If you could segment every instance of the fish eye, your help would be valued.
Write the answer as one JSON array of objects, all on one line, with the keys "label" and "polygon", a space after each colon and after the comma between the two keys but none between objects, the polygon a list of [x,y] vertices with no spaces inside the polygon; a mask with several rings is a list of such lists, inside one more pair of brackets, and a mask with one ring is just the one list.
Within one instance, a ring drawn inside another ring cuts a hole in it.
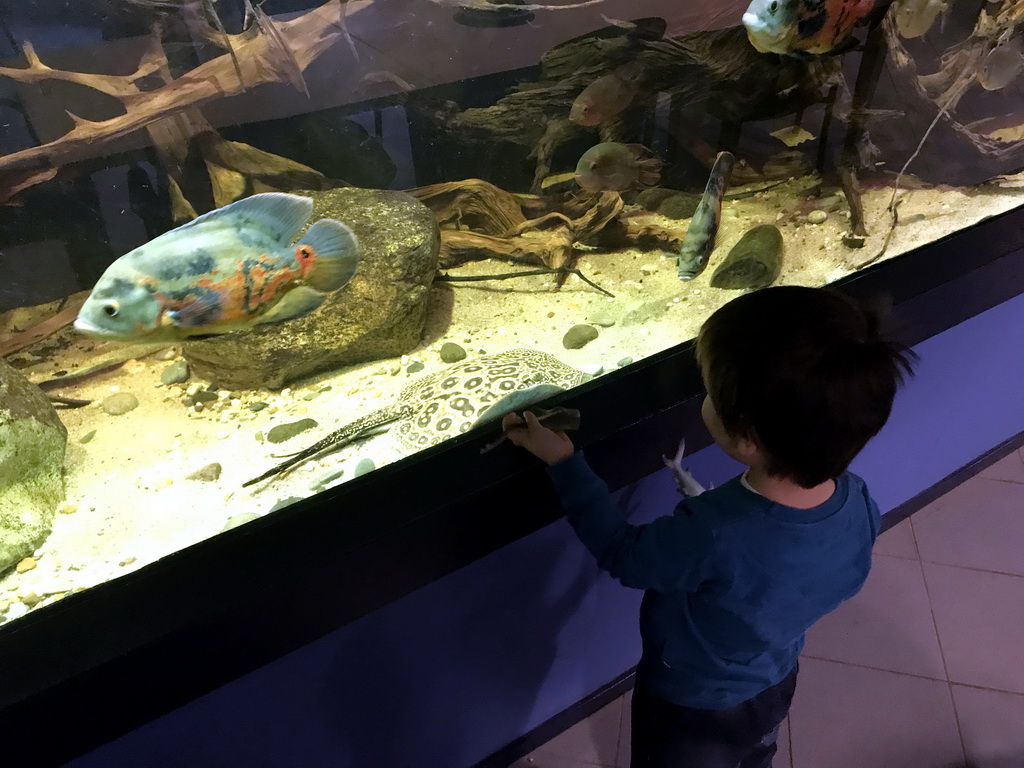
[{"label": "fish eye", "polygon": [[769,12],[773,14],[777,12],[778,8],[778,4],[777,0],[773,0],[769,6]]},{"label": "fish eye", "polygon": [[111,301],[103,304],[102,306],[102,310],[105,315],[112,318],[117,316],[119,312],[119,304],[115,301]]}]

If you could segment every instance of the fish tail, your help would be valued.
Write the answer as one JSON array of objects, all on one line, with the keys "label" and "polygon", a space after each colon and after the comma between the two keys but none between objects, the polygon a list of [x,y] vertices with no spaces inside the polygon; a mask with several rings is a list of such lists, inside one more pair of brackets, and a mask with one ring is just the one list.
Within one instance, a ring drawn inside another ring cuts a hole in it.
[{"label": "fish tail", "polygon": [[350,281],[358,267],[359,255],[358,241],[354,233],[345,225],[333,219],[324,219],[315,223],[301,238],[298,246],[307,246],[313,249],[316,258],[312,268],[306,277],[306,281],[311,287],[324,292],[340,289]]},{"label": "fish tail", "polygon": [[640,144],[627,144],[626,146],[636,161],[638,171],[637,184],[642,187],[648,187],[655,186],[660,180],[660,173],[662,166],[662,161],[651,154],[650,150]]}]

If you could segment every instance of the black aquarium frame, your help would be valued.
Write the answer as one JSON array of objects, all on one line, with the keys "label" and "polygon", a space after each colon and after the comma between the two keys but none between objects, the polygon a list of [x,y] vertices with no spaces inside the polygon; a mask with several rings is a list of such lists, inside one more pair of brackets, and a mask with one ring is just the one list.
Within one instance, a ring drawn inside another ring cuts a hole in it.
[{"label": "black aquarium frame", "polygon": [[[499,450],[482,457],[478,449],[494,435],[484,429],[444,443],[170,555],[135,572],[68,597],[0,627],[0,739],[6,760],[38,766],[63,763],[331,632],[560,518],[561,512],[542,466],[523,451]],[[1023,206],[837,282],[834,286],[861,299],[888,298],[897,335],[913,345],[1024,292],[1024,210]],[[595,380],[557,398],[585,413],[579,440],[595,469],[616,489],[660,469],[660,455],[686,433],[690,452],[710,444],[698,414],[703,395],[691,340]]]}]

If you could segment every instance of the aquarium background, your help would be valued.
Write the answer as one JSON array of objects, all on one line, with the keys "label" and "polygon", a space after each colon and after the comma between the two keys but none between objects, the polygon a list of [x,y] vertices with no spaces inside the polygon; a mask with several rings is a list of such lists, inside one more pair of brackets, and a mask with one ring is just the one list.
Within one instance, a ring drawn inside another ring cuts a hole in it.
[{"label": "aquarium background", "polygon": [[[142,0],[46,4],[41,1],[0,4],[0,346],[10,379],[37,384],[31,420],[46,436],[34,465],[8,464],[6,508],[0,507],[6,559],[0,565],[0,620],[9,620],[461,433],[502,395],[546,386],[572,387],[692,338],[706,316],[738,293],[768,283],[822,286],[1020,205],[1024,104],[1017,64],[1019,2],[951,4],[927,26],[930,4],[895,3],[865,48],[834,55],[791,56],[757,53],[740,23],[747,3],[600,2],[569,9],[494,12],[481,3],[426,0],[262,4],[263,17],[234,2],[184,3],[172,9]],[[267,190],[313,196],[316,214],[349,223],[361,239],[361,263],[352,281],[306,317],[209,338],[118,345],[81,335],[70,325],[97,280],[114,260],[199,214]],[[582,189],[572,177],[583,154],[600,143],[639,144],[662,164],[657,189]],[[724,149],[736,156],[710,256],[693,280],[680,280],[676,256],[685,245],[716,154]],[[646,72],[626,106],[595,126],[571,121],[572,106],[589,86],[637,60]],[[354,420],[384,411],[387,430],[249,487],[242,484]],[[777,228],[782,244],[732,249],[757,226]],[[45,478],[48,492],[25,503],[22,472]],[[716,286],[716,276],[730,253],[744,266]],[[482,390],[470,365],[483,355],[490,361]],[[500,357],[520,347],[547,354],[524,361]],[[511,278],[476,279],[539,270],[546,272]]]}]

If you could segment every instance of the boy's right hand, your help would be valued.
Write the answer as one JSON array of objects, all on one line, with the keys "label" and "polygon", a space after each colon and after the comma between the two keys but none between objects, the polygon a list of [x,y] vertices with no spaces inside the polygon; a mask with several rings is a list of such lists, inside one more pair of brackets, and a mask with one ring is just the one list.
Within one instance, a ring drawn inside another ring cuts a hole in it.
[{"label": "boy's right hand", "polygon": [[502,427],[511,442],[524,448],[549,465],[558,463],[572,456],[576,450],[571,440],[565,433],[552,431],[541,424],[533,413],[526,411],[523,415],[525,419],[514,413],[506,414],[502,420]]}]

